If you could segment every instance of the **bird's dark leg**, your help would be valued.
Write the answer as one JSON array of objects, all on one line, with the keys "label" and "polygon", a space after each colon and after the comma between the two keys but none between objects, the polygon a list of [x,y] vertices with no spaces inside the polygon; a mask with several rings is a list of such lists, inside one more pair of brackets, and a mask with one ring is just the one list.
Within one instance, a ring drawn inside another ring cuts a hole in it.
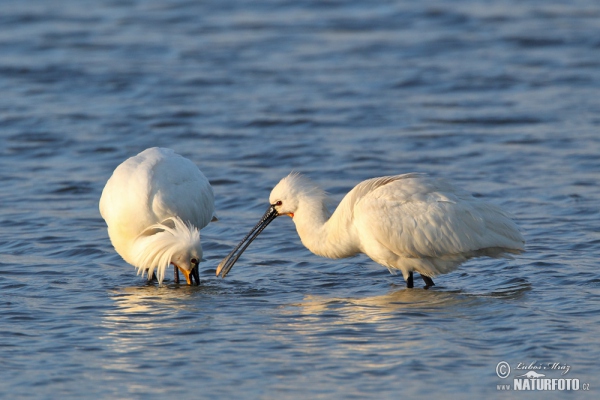
[{"label": "bird's dark leg", "polygon": [[407,288],[412,288],[414,287],[413,276],[413,272],[411,271],[407,280],[406,279]]},{"label": "bird's dark leg", "polygon": [[173,265],[174,271],[174,281],[177,285],[178,284],[180,283],[179,276],[179,270],[177,266]]},{"label": "bird's dark leg", "polygon": [[435,284],[431,278],[427,276],[423,275],[421,275],[421,277],[425,283],[425,285],[424,289],[429,289],[429,287],[435,286]]},{"label": "bird's dark leg", "polygon": [[154,271],[151,279],[152,281],[156,281],[158,280],[156,274],[155,275]]}]

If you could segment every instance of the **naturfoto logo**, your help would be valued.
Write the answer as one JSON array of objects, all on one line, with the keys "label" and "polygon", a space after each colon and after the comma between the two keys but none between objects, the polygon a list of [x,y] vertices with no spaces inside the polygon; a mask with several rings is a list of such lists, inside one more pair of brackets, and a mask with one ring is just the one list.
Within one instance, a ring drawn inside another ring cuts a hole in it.
[{"label": "naturfoto logo", "polygon": [[[514,368],[515,374],[512,384],[501,384],[497,385],[497,390],[507,391],[511,390],[518,391],[573,391],[582,390],[586,391],[590,390],[589,383],[581,383],[579,379],[575,378],[569,378],[563,377],[571,371],[571,366],[567,364],[555,362],[545,363],[539,363],[535,361],[530,363],[518,362]],[[513,369],[509,363],[505,361],[500,361],[496,367],[496,373],[499,378],[504,379],[509,378]],[[558,378],[553,378],[546,376],[550,374],[558,375]]]}]

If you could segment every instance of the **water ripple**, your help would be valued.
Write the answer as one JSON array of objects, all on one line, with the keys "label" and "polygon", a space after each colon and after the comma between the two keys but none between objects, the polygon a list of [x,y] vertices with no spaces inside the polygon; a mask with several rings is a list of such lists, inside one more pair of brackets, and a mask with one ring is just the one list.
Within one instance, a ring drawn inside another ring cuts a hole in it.
[{"label": "water ripple", "polygon": [[[7,0],[0,4],[0,108],[0,254],[0,355],[4,363],[0,375],[0,398],[129,398],[202,397],[213,398],[372,398],[423,397],[423,393],[442,393],[455,398],[488,398],[497,392],[497,362],[561,362],[573,366],[569,376],[594,384],[599,348],[600,283],[597,272],[600,244],[597,200],[600,196],[599,85],[597,18],[600,14],[597,2],[580,0],[563,4],[544,2],[402,2],[229,1],[57,2]],[[275,221],[250,247],[227,280],[214,278],[216,265],[266,210],[270,188],[292,170],[303,172],[328,189],[335,203],[357,183],[369,177],[417,171],[451,179],[478,197],[504,207],[514,215],[527,240],[526,252],[512,260],[472,260],[455,272],[437,278],[435,288],[407,290],[402,279],[363,256],[342,260],[321,259],[304,249],[289,218]],[[200,287],[173,284],[169,273],[163,287],[142,278],[114,252],[97,208],[103,185],[120,161],[150,146],[169,146],[199,165],[214,187],[219,221],[202,230],[203,256]]]}]

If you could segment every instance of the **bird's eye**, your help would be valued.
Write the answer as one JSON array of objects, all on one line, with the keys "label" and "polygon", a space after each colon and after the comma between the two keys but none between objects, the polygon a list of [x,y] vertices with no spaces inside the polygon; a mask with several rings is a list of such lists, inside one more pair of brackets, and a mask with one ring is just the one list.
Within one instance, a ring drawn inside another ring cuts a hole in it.
[{"label": "bird's eye", "polygon": [[199,261],[195,258],[193,258],[190,260],[192,264],[197,264],[198,262]]},{"label": "bird's eye", "polygon": [[281,206],[282,204],[282,200],[281,202],[280,200],[276,202],[275,205],[276,206]]}]

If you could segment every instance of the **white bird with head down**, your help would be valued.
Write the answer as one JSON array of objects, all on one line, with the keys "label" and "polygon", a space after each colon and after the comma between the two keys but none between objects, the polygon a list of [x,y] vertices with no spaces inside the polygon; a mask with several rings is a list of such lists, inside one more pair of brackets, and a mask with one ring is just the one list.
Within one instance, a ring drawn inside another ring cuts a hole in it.
[{"label": "white bird with head down", "polygon": [[462,190],[441,179],[435,179],[423,174],[412,173],[370,179],[362,182],[352,189],[342,200],[333,214],[329,214],[326,205],[327,194],[308,179],[298,174],[291,174],[284,178],[275,186],[270,195],[270,206],[261,220],[227,257],[219,264],[216,273],[224,278],[242,253],[266,226],[278,216],[287,215],[292,218],[302,242],[314,254],[334,259],[349,257],[362,252],[394,274],[400,270],[409,288],[413,288],[413,272],[419,272],[427,288],[434,285],[432,277],[452,271],[469,258],[484,256],[501,257],[523,252],[524,240],[516,225],[505,212],[496,206],[479,200]]},{"label": "white bird with head down", "polygon": [[213,190],[207,179],[194,163],[169,149],[155,147],[146,150],[135,156],[128,159],[117,167],[105,186],[99,203],[100,213],[107,223],[109,236],[116,251],[124,260],[137,268],[138,273],[147,274],[149,280],[155,275],[162,284],[166,269],[171,263],[174,267],[175,282],[179,282],[179,270],[185,275],[188,284],[192,284],[192,277],[199,285],[199,276],[198,265],[203,256],[199,230],[215,219]]}]

